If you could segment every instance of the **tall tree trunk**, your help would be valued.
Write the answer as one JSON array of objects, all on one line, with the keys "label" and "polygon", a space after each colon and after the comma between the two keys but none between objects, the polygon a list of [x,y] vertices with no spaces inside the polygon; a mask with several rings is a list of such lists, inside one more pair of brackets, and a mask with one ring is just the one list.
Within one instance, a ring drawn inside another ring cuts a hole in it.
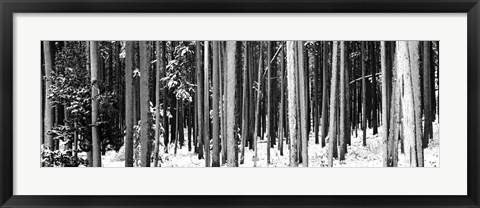
[{"label": "tall tree trunk", "polygon": [[412,167],[423,166],[423,153],[421,132],[420,109],[420,103],[421,101],[419,93],[420,92],[419,88],[420,84],[419,80],[418,51],[418,41],[399,41],[397,44],[397,65],[399,74],[403,77],[401,86],[404,86],[402,97],[403,124],[405,125],[403,128],[405,151],[405,161],[406,165]]},{"label": "tall tree trunk", "polygon": [[383,122],[382,129],[382,137],[383,161],[383,165],[384,167],[388,167],[388,133],[389,127],[388,122],[389,120],[388,115],[389,107],[387,99],[387,83],[386,54],[385,41],[381,41],[380,46],[381,54],[380,52],[381,57],[381,61],[382,91],[382,124]]},{"label": "tall tree trunk", "polygon": [[363,146],[365,146],[367,145],[366,140],[367,122],[366,124],[367,119],[367,115],[366,102],[366,82],[365,75],[366,77],[365,57],[365,41],[362,41],[361,44],[361,59],[362,79],[362,94],[361,98],[362,106],[362,122],[363,140]]},{"label": "tall tree trunk", "polygon": [[424,95],[423,93],[424,115],[424,125],[423,148],[428,147],[429,140],[432,139],[433,135],[432,119],[431,94],[432,87],[431,86],[431,79],[430,81],[431,76],[430,72],[431,68],[430,57],[431,43],[428,41],[424,41],[423,44],[423,84],[424,90],[423,88]]},{"label": "tall tree trunk", "polygon": [[203,83],[202,59],[201,50],[202,52],[200,41],[196,41],[196,61],[197,91],[196,89],[197,95],[197,114],[198,128],[197,133],[198,133],[197,137],[198,145],[197,151],[198,149],[198,159],[203,159],[204,157],[204,127],[204,115],[203,111],[204,101],[203,88],[204,81]]},{"label": "tall tree trunk", "polygon": [[148,83],[149,77],[149,65],[150,59],[147,50],[147,41],[139,41],[140,63],[140,116],[141,120],[140,141],[141,148],[140,153],[140,161],[142,167],[150,167],[149,143],[149,139],[148,134],[149,128],[148,113],[150,108],[149,101],[149,87]]},{"label": "tall tree trunk", "polygon": [[227,63],[226,70],[227,78],[226,76],[227,86],[227,94],[226,105],[228,106],[226,114],[227,122],[227,144],[228,148],[227,153],[227,167],[238,167],[238,163],[236,153],[237,155],[237,149],[235,134],[235,101],[236,75],[235,71],[236,63],[235,55],[236,41],[227,41],[226,46],[226,53]]},{"label": "tall tree trunk", "polygon": [[327,129],[328,121],[328,105],[327,107],[328,100],[327,81],[328,83],[327,74],[327,64],[328,60],[327,51],[327,42],[324,41],[323,44],[323,71],[322,69],[323,74],[322,79],[323,79],[322,94],[322,110],[321,131],[321,139],[322,147],[325,147],[325,142],[327,135],[328,127]]},{"label": "tall tree trunk", "polygon": [[91,68],[91,85],[92,101],[91,105],[92,115],[92,145],[93,167],[101,167],[101,143],[98,130],[99,131],[97,122],[98,116],[98,97],[100,93],[99,84],[97,80],[98,76],[98,58],[97,43],[94,41],[90,41],[90,46]]},{"label": "tall tree trunk", "polygon": [[243,41],[245,52],[243,68],[243,89],[242,120],[242,131],[241,138],[242,136],[241,149],[240,164],[244,163],[245,150],[246,140],[247,142],[249,124],[248,119],[249,113],[249,95],[248,86],[249,88],[248,81],[249,83],[248,76],[248,55],[250,52],[248,49],[248,43],[247,41]]},{"label": "tall tree trunk", "polygon": [[[155,122],[156,126],[155,135],[155,140],[154,163],[154,167],[158,166],[160,139],[162,133],[160,130],[161,121],[160,117],[161,105],[161,90],[162,86],[161,81],[160,81],[165,70],[164,55],[164,50],[165,50],[163,41],[157,41],[156,44],[157,45],[156,52],[157,65],[156,66],[156,90],[155,94],[156,98],[156,114],[155,118],[156,118]],[[166,117],[164,113],[164,118]],[[162,127],[165,128],[165,126]]]},{"label": "tall tree trunk", "polygon": [[219,52],[218,41],[213,41],[213,69],[212,73],[213,81],[212,79],[213,89],[213,96],[212,100],[213,104],[212,106],[213,110],[213,144],[212,167],[220,167],[219,136],[219,81],[219,65],[218,67],[219,59]]},{"label": "tall tree trunk", "polygon": [[301,139],[302,163],[303,167],[308,167],[308,126],[307,115],[308,101],[306,89],[306,83],[305,79],[308,78],[308,74],[305,74],[304,57],[304,41],[297,41],[298,52],[298,71],[299,85],[300,107],[299,105],[300,111],[300,117],[301,121],[300,123]]},{"label": "tall tree trunk", "polygon": [[377,65],[376,64],[376,58],[375,47],[376,43],[372,41],[370,49],[371,53],[371,59],[372,87],[371,92],[372,96],[372,117],[373,135],[374,135],[378,134],[378,130],[377,107],[377,92],[376,69]]},{"label": "tall tree trunk", "polygon": [[270,156],[271,140],[272,136],[271,135],[271,131],[273,119],[272,113],[271,92],[272,89],[271,84],[271,66],[272,66],[270,61],[271,57],[271,49],[272,51],[271,45],[271,41],[267,41],[267,81],[267,93],[267,99],[266,103],[267,107],[267,115],[268,115],[267,119],[268,119],[266,124],[267,124],[266,130],[267,134],[267,164],[270,164]]},{"label": "tall tree trunk", "polygon": [[205,161],[206,167],[210,167],[210,142],[209,127],[210,123],[209,119],[210,115],[209,108],[209,42],[205,40],[204,45],[204,92],[204,105],[204,110],[203,108],[204,114],[204,118],[203,116],[204,122],[204,137],[205,157]]},{"label": "tall tree trunk", "polygon": [[125,142],[124,140],[125,146],[125,167],[133,167],[133,136],[134,128],[133,130],[134,122],[133,118],[134,116],[134,104],[133,97],[134,95],[133,90],[133,86],[134,56],[134,46],[132,41],[126,41],[126,45],[125,48],[126,52],[125,63],[125,123],[126,129]]},{"label": "tall tree trunk", "polygon": [[263,46],[262,42],[259,42],[259,54],[260,54],[258,71],[257,86],[257,96],[256,100],[255,117],[254,138],[254,167],[258,166],[257,165],[258,157],[258,136],[260,129],[259,130],[261,120],[260,111],[260,105],[262,93],[262,78],[263,60],[262,62],[263,56]]},{"label": "tall tree trunk", "polygon": [[330,123],[329,128],[330,130],[328,135],[329,139],[328,158],[328,165],[329,167],[333,167],[334,148],[337,148],[334,142],[337,136],[337,119],[336,121],[337,115],[336,116],[337,110],[337,98],[336,100],[337,92],[338,71],[337,66],[337,41],[333,41],[332,60],[332,75],[331,82],[330,105]]},{"label": "tall tree trunk", "polygon": [[282,46],[280,53],[280,70],[281,68],[280,77],[280,102],[279,109],[280,107],[279,114],[279,118],[278,133],[279,143],[278,147],[280,152],[280,155],[283,156],[283,144],[284,132],[283,128],[284,122],[284,103],[285,103],[284,99],[285,80],[284,59],[284,50],[282,45],[281,48]]},{"label": "tall tree trunk", "polygon": [[298,167],[297,143],[297,115],[296,108],[297,110],[296,103],[296,85],[295,70],[298,70],[296,61],[295,56],[296,46],[296,42],[292,41],[287,41],[287,68],[288,104],[288,118],[289,126],[290,132],[289,130],[290,146],[290,167]]},{"label": "tall tree trunk", "polygon": [[223,60],[224,60],[225,52],[223,48],[223,41],[219,43],[219,65],[221,65],[221,69],[219,73],[220,81],[219,80],[220,84],[219,86],[220,90],[219,100],[220,98],[221,125],[220,123],[221,141],[222,142],[221,149],[222,153],[220,154],[222,155],[221,160],[221,164],[223,165],[227,163],[227,146],[226,135],[225,114],[226,110],[225,105],[225,87],[224,89],[225,81],[225,77],[226,67]]},{"label": "tall tree trunk", "polygon": [[339,92],[340,100],[340,130],[339,135],[340,133],[339,146],[340,146],[339,151],[339,159],[341,160],[345,160],[346,141],[346,137],[350,135],[347,134],[347,129],[348,127],[345,122],[346,120],[346,95],[345,84],[346,80],[345,71],[345,54],[344,41],[340,41],[340,84],[339,82],[340,88],[340,94]]},{"label": "tall tree trunk", "polygon": [[319,144],[320,143],[319,138],[319,123],[320,109],[321,103],[319,97],[319,68],[318,57],[320,54],[320,46],[315,44],[315,48],[316,52],[313,52],[313,70],[314,74],[313,81],[313,108],[312,106],[313,112],[313,116],[315,144]]},{"label": "tall tree trunk", "polygon": [[52,150],[54,145],[53,136],[49,132],[53,126],[53,108],[49,98],[48,97],[52,83],[51,74],[52,69],[53,71],[53,65],[51,49],[50,42],[48,41],[43,41],[44,58],[45,68],[45,92],[44,123],[44,148]]}]

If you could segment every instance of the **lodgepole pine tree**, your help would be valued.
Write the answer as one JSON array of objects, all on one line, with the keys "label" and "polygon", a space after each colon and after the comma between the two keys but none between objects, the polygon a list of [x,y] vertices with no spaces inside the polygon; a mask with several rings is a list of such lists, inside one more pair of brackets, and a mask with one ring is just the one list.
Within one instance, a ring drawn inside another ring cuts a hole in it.
[{"label": "lodgepole pine tree", "polygon": [[134,109],[133,92],[133,79],[134,63],[133,65],[134,59],[134,47],[132,41],[126,41],[125,50],[126,50],[125,55],[125,123],[126,129],[125,142],[124,140],[125,146],[125,167],[133,167],[133,134],[134,130],[133,127],[134,123],[133,118]]},{"label": "lodgepole pine tree", "polygon": [[262,82],[263,56],[263,45],[261,41],[259,44],[260,51],[259,54],[260,54],[259,61],[258,73],[257,86],[257,96],[256,100],[255,117],[254,138],[254,167],[258,166],[257,165],[258,157],[258,151],[257,145],[258,141],[258,136],[260,129],[259,130],[260,122],[260,105],[262,94]]},{"label": "lodgepole pine tree", "polygon": [[307,108],[307,93],[305,88],[307,88],[305,79],[308,78],[308,74],[305,73],[304,66],[304,41],[298,41],[297,43],[298,61],[297,59],[298,67],[299,92],[300,100],[299,106],[300,110],[300,115],[301,123],[300,121],[301,135],[301,149],[302,163],[303,167],[308,167],[308,135]]},{"label": "lodgepole pine tree", "polygon": [[432,104],[431,94],[432,96],[431,89],[432,91],[431,82],[431,71],[430,73],[431,67],[430,59],[431,41],[424,41],[423,44],[423,102],[424,106],[423,111],[424,109],[424,125],[423,148],[428,147],[429,140],[433,138],[432,115],[432,107],[431,102]]},{"label": "lodgepole pine tree", "polygon": [[248,81],[249,83],[248,76],[248,59],[247,57],[249,52],[248,47],[248,43],[247,41],[243,41],[245,52],[243,68],[243,94],[242,115],[242,132],[241,137],[242,135],[241,149],[240,164],[244,163],[246,141],[248,136],[248,130],[249,122],[248,124],[249,108],[249,100]]},{"label": "lodgepole pine tree", "polygon": [[338,148],[334,144],[334,140],[336,139],[337,135],[337,114],[336,116],[337,110],[337,98],[336,100],[337,92],[337,84],[338,80],[337,75],[338,77],[337,60],[337,41],[333,41],[332,58],[332,75],[331,82],[330,105],[330,123],[329,128],[330,130],[328,136],[329,143],[328,154],[328,165],[329,167],[333,167],[334,148]]},{"label": "lodgepole pine tree", "polygon": [[203,108],[204,106],[203,113],[204,117],[202,118],[204,123],[204,136],[203,134],[204,141],[205,161],[206,167],[210,167],[210,141],[209,126],[210,122],[209,119],[210,115],[209,106],[209,42],[205,40],[204,45],[204,80],[203,78],[204,83],[203,85],[204,89]]},{"label": "lodgepole pine tree", "polygon": [[362,83],[362,89],[361,102],[362,110],[362,120],[363,142],[363,146],[365,146],[367,145],[366,140],[367,123],[367,118],[366,99],[367,101],[366,94],[366,80],[365,76],[366,76],[365,56],[365,41],[362,41],[361,44],[361,61],[362,79],[361,77]]},{"label": "lodgepole pine tree", "polygon": [[149,77],[149,65],[150,59],[147,50],[147,41],[139,41],[140,65],[140,117],[141,121],[140,132],[140,143],[141,147],[140,154],[140,159],[141,167],[150,167],[149,143],[149,139],[148,135],[149,127],[148,114],[150,106],[149,95],[149,87],[148,83]]},{"label": "lodgepole pine tree", "polygon": [[45,74],[45,92],[44,123],[44,147],[47,149],[53,150],[53,143],[54,145],[53,136],[49,132],[53,126],[53,108],[51,102],[51,98],[49,98],[50,90],[52,83],[51,76],[51,72],[53,68],[52,56],[50,42],[48,41],[43,41],[44,58],[45,68],[44,66]]},{"label": "lodgepole pine tree", "polygon": [[340,41],[340,81],[339,85],[340,91],[339,95],[340,97],[340,125],[339,130],[340,128],[339,137],[340,135],[339,142],[339,160],[345,160],[346,141],[346,137],[350,135],[347,134],[347,128],[349,128],[346,124],[345,122],[346,118],[346,96],[345,84],[346,80],[345,73],[345,54],[344,41]]},{"label": "lodgepole pine tree", "polygon": [[322,72],[323,74],[322,79],[323,83],[322,90],[322,109],[321,130],[321,141],[322,147],[325,147],[325,142],[327,135],[328,127],[327,129],[328,121],[328,108],[327,103],[328,105],[328,100],[327,81],[328,83],[327,74],[327,64],[328,60],[327,51],[327,42],[323,42],[323,68]]},{"label": "lodgepole pine tree", "polygon": [[296,42],[292,41],[287,41],[287,79],[288,93],[287,91],[288,97],[288,120],[289,124],[290,152],[290,167],[298,167],[297,142],[296,140],[297,136],[297,128],[296,95],[295,70],[297,70],[297,64],[295,58]]},{"label": "lodgepole pine tree", "polygon": [[[161,107],[160,109],[161,101],[161,89],[162,87],[160,79],[162,78],[162,74],[163,74],[165,70],[164,55],[164,42],[162,41],[156,41],[156,57],[157,61],[156,68],[156,86],[155,91],[156,89],[155,95],[156,101],[155,122],[156,126],[155,133],[155,139],[154,162],[154,167],[158,166],[160,139],[162,133],[160,130],[160,125],[161,121],[160,116]],[[164,117],[166,117],[166,114],[164,114]]]},{"label": "lodgepole pine tree", "polygon": [[235,74],[236,61],[235,57],[236,53],[236,41],[227,41],[226,46],[226,53],[227,63],[226,70],[227,94],[226,105],[228,106],[226,114],[227,132],[227,167],[238,167],[238,163],[236,154],[237,154],[236,148],[237,148],[235,136],[235,132],[234,128],[235,124],[235,104],[236,72]]},{"label": "lodgepole pine tree", "polygon": [[213,91],[212,102],[213,102],[212,106],[213,110],[213,133],[212,131],[213,139],[213,146],[212,163],[212,167],[220,167],[220,158],[219,135],[219,81],[219,65],[218,67],[219,59],[219,54],[218,41],[213,41],[213,68],[212,75],[213,81],[212,79]]},{"label": "lodgepole pine tree", "polygon": [[203,88],[204,81],[203,83],[202,58],[201,52],[202,50],[200,42],[201,41],[196,41],[196,67],[197,89],[197,120],[198,124],[197,125],[198,129],[197,130],[198,136],[197,134],[198,148],[197,146],[198,154],[198,159],[203,159],[204,157],[204,153],[203,155],[204,149],[204,118],[203,109],[204,101],[203,103],[204,98],[203,93]]},{"label": "lodgepole pine tree", "polygon": [[99,84],[97,79],[99,71],[98,69],[99,63],[98,58],[97,43],[94,41],[90,41],[90,46],[91,68],[91,90],[92,94],[91,109],[92,115],[91,119],[92,129],[92,147],[93,167],[101,167],[101,144],[97,120],[98,120],[98,97],[100,93]]}]

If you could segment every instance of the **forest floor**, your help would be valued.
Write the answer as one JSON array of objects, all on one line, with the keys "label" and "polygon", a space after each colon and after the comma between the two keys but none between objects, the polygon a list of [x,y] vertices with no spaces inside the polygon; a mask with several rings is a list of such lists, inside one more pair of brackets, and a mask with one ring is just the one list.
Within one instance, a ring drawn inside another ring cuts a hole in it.
[{"label": "forest floor", "polygon": [[[367,146],[362,146],[362,131],[358,129],[358,137],[353,133],[351,141],[351,145],[347,147],[348,149],[346,156],[345,161],[334,160],[334,167],[383,167],[382,158],[382,151],[381,146],[382,142],[381,133],[380,127],[378,134],[373,136],[373,129],[367,129]],[[204,159],[199,160],[197,155],[192,152],[189,152],[186,146],[178,150],[176,156],[174,153],[174,145],[169,145],[169,153],[161,154],[161,160],[159,163],[161,167],[204,167],[205,163]],[[267,144],[265,140],[260,140],[258,144],[258,156],[257,167],[288,167],[289,163],[289,154],[288,145],[284,144],[283,157],[277,147],[271,149],[271,163],[267,165],[267,153],[266,148]],[[321,144],[316,144],[313,133],[310,134],[308,154],[309,154],[309,167],[327,167],[328,158],[327,151],[327,147],[322,148]],[[424,151],[424,162],[425,167],[439,167],[439,122],[433,122],[434,134],[433,139],[429,142],[429,146]],[[124,163],[123,148],[119,152],[111,151],[107,152],[102,159],[102,165],[105,167],[123,167]],[[244,164],[238,165],[241,167],[254,167],[254,150],[245,149],[245,157]],[[404,167],[404,156],[399,150],[399,167]]]}]

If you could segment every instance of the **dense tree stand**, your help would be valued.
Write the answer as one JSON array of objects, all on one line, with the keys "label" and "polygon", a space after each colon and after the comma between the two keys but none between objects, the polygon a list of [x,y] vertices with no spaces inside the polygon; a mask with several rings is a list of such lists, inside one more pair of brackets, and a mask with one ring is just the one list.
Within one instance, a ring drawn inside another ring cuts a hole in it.
[{"label": "dense tree stand", "polygon": [[196,41],[43,41],[41,45],[42,60],[41,145],[42,167],[437,167],[439,159],[439,110],[438,106],[439,84],[439,43],[434,41]]}]

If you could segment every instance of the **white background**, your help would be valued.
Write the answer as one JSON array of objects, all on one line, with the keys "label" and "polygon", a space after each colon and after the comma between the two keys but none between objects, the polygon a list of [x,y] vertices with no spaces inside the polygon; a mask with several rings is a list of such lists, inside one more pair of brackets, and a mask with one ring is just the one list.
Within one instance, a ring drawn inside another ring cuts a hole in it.
[{"label": "white background", "polygon": [[[116,195],[233,194],[291,194],[295,195],[324,194],[333,195],[354,194],[411,194],[415,195],[430,194],[466,195],[467,182],[466,176],[467,118],[467,21],[466,14],[14,14],[14,194],[23,195],[51,194],[72,195]],[[436,40],[440,41],[441,98],[440,103],[441,123],[440,168],[158,168],[39,168],[40,114],[41,40]]]}]

